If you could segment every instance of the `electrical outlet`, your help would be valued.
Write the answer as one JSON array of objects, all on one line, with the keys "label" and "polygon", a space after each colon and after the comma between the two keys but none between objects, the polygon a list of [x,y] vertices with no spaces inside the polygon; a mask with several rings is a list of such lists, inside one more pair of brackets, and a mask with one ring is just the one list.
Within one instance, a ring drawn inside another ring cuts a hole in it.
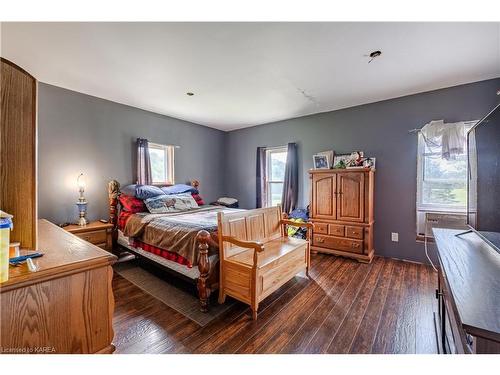
[{"label": "electrical outlet", "polygon": [[396,232],[392,232],[391,235],[391,240],[394,242],[398,242],[399,240],[399,234]]}]

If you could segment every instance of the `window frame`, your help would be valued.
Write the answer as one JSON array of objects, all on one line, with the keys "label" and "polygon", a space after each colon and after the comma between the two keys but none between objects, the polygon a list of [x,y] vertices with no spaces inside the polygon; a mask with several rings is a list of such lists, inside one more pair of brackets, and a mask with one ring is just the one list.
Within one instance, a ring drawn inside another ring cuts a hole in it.
[{"label": "window frame", "polygon": [[[417,163],[417,193],[416,206],[417,212],[432,212],[455,213],[462,213],[466,212],[467,206],[466,204],[462,206],[446,204],[435,204],[423,203],[424,168],[425,158],[426,156],[437,155],[440,153],[425,152],[425,141],[421,132],[418,132]],[[465,132],[467,133],[478,121],[465,121]],[[466,162],[466,176],[468,173],[468,166]],[[465,149],[465,155],[468,159],[467,149]],[[465,184],[467,184],[467,180],[466,178]]]},{"label": "window frame", "polygon": [[150,142],[149,142],[148,146],[150,149],[162,150],[164,153],[165,162],[164,169],[166,181],[152,181],[152,185],[156,186],[173,185],[175,184],[175,158],[174,154],[175,146],[171,145],[166,145]]},{"label": "window frame", "polygon": [[275,147],[268,147],[265,149],[266,167],[265,179],[266,193],[267,191],[266,198],[266,207],[272,207],[272,202],[271,185],[274,184],[280,184],[278,183],[284,184],[284,180],[272,180],[268,177],[272,176],[271,165],[271,154],[276,153],[283,153],[287,154],[288,149],[287,146],[277,146]]}]

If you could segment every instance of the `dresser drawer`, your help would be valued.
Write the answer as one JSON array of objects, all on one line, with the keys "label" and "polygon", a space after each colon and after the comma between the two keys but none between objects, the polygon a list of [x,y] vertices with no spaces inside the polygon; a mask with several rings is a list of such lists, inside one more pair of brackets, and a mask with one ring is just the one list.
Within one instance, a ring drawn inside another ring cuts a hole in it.
[{"label": "dresser drawer", "polygon": [[314,226],[314,230],[312,230],[316,233],[323,234],[328,234],[328,224],[322,223],[316,223],[315,221]]},{"label": "dresser drawer", "polygon": [[346,226],[346,237],[358,239],[363,239],[363,235],[364,231],[363,227],[350,226]]},{"label": "dresser drawer", "polygon": [[331,235],[343,237],[345,236],[345,225],[331,224],[329,226],[329,234]]},{"label": "dresser drawer", "polygon": [[315,246],[338,250],[346,251],[356,253],[363,254],[363,242],[359,240],[350,239],[346,238],[339,238],[330,236],[320,235],[314,235],[313,240],[313,245]]},{"label": "dresser drawer", "polygon": [[93,244],[101,244],[106,243],[107,239],[107,234],[105,230],[101,230],[97,231],[92,231],[81,233],[76,233],[75,235],[84,240]]}]

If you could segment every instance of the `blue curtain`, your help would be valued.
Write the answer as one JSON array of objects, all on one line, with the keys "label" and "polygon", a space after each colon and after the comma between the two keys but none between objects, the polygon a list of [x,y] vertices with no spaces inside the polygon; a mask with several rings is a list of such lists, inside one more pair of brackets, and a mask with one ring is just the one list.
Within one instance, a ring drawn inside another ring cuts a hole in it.
[{"label": "blue curtain", "polygon": [[257,147],[256,168],[256,207],[258,208],[265,207],[267,203],[266,194],[267,187],[265,182],[266,172],[266,147]]},{"label": "blue curtain", "polygon": [[151,185],[152,183],[151,165],[150,160],[149,148],[147,139],[137,138],[137,184],[146,185]]},{"label": "blue curtain", "polygon": [[282,209],[284,213],[289,213],[295,209],[297,205],[298,197],[298,164],[297,143],[288,143],[287,152],[287,158],[285,171],[285,175],[283,187],[282,200]]}]

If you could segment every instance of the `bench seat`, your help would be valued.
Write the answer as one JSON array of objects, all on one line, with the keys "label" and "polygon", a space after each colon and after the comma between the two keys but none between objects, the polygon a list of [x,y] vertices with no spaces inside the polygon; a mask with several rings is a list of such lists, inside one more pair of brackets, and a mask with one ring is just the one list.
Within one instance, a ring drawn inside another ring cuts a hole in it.
[{"label": "bench seat", "polygon": [[[270,264],[274,264],[281,259],[286,258],[286,256],[298,248],[307,246],[307,242],[306,240],[290,237],[281,238],[265,243],[264,249],[258,256],[257,268],[262,268]],[[253,251],[242,247],[234,247],[235,255],[228,257],[226,261],[242,264],[250,268],[253,268]]]},{"label": "bench seat", "polygon": [[302,271],[308,273],[310,262],[310,229],[306,240],[287,237],[286,225],[303,226],[312,229],[312,223],[295,223],[282,218],[280,207],[278,206],[228,214],[218,213],[220,272],[219,295],[219,303],[223,303],[227,295],[250,305],[253,319],[257,319],[257,312],[259,303],[268,296]]}]

